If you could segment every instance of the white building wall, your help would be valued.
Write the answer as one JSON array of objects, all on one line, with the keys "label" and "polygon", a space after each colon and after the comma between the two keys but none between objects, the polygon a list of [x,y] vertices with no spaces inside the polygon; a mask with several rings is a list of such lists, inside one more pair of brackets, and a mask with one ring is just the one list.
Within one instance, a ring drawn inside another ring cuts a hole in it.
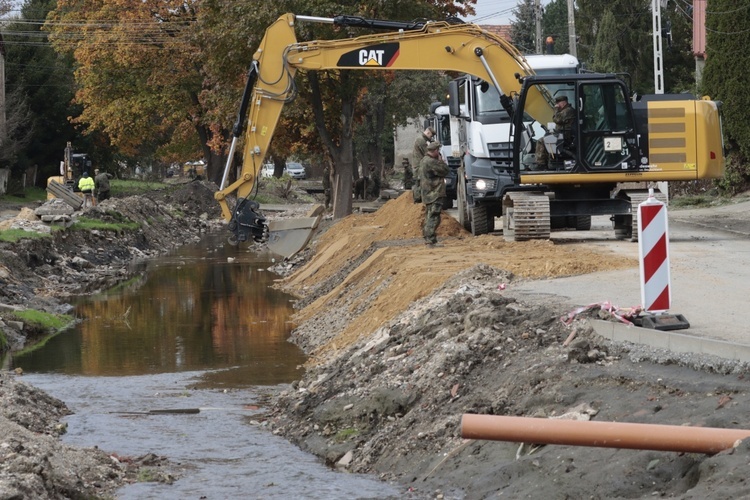
[{"label": "white building wall", "polygon": [[394,133],[394,163],[396,168],[400,168],[404,158],[408,158],[411,165],[413,162],[413,154],[414,144],[417,138],[424,130],[424,117],[419,117],[415,119],[409,119],[408,125],[401,127],[397,127]]}]

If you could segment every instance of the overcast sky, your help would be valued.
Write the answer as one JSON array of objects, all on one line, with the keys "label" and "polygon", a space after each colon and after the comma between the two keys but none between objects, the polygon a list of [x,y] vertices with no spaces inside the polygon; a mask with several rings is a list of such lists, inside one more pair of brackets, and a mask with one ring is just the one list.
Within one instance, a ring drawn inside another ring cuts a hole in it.
[{"label": "overcast sky", "polygon": [[[518,6],[519,0],[477,0],[475,8],[477,13],[475,16],[465,20],[479,24],[510,24],[513,17],[512,11]],[[543,6],[549,3],[549,0],[542,0],[541,3]]]}]

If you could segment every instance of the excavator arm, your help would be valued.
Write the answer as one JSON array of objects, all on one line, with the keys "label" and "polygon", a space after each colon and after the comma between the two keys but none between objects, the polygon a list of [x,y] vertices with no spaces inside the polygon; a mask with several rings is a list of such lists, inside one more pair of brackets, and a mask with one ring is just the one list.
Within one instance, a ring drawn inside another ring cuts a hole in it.
[{"label": "excavator arm", "polygon": [[[243,98],[233,132],[234,136],[222,182],[216,197],[235,240],[242,242],[251,239],[262,241],[267,235],[265,220],[257,210],[259,206],[250,197],[284,105],[296,96],[295,77],[296,70],[430,70],[469,73],[494,84],[502,95],[515,95],[521,90],[522,77],[533,74],[523,55],[508,42],[472,24],[441,22],[412,23],[372,20],[355,17],[320,18],[285,14],[269,26],[254,56]],[[298,42],[294,31],[295,21],[317,22],[389,31],[345,39]],[[551,97],[542,86],[527,89],[525,112],[540,123],[551,122],[554,104]],[[238,179],[231,184],[225,185],[235,149],[244,127],[245,131],[243,166]],[[227,196],[236,192],[237,201],[233,209],[228,206]]]}]

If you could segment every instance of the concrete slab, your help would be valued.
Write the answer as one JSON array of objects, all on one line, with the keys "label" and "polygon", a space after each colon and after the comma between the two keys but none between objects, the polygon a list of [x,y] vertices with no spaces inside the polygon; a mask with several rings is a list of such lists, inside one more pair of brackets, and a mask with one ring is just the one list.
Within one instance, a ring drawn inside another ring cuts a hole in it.
[{"label": "concrete slab", "polygon": [[625,324],[591,319],[589,323],[597,334],[612,341],[637,343],[660,349],[666,349],[678,353],[696,353],[712,355],[726,359],[730,359],[745,362],[750,362],[750,345],[745,345],[681,333],[648,329]]}]

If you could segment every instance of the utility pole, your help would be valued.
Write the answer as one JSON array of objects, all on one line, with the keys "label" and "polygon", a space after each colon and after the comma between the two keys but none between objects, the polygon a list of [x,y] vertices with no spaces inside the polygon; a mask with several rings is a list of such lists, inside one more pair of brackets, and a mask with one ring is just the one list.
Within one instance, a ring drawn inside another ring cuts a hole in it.
[{"label": "utility pole", "polygon": [[536,34],[535,41],[535,50],[537,54],[542,54],[542,31],[541,27],[542,15],[542,8],[539,0],[535,0],[535,6],[534,10],[535,14]]},{"label": "utility pole", "polygon": [[654,74],[655,94],[664,94],[664,89],[663,62],[662,43],[661,5],[662,0],[652,0],[652,16],[653,40],[654,62]]},{"label": "utility pole", "polygon": [[[666,4],[666,0],[656,0],[652,0],[653,30],[654,62],[654,76],[655,94],[664,94],[664,87],[662,43],[661,10],[661,5],[662,1]],[[669,184],[665,181],[661,181],[656,184],[664,195],[669,197]]]},{"label": "utility pole", "polygon": [[574,0],[567,0],[568,12],[568,20],[569,42],[569,53],[573,56],[577,57],[577,40],[575,28],[575,11]]}]

